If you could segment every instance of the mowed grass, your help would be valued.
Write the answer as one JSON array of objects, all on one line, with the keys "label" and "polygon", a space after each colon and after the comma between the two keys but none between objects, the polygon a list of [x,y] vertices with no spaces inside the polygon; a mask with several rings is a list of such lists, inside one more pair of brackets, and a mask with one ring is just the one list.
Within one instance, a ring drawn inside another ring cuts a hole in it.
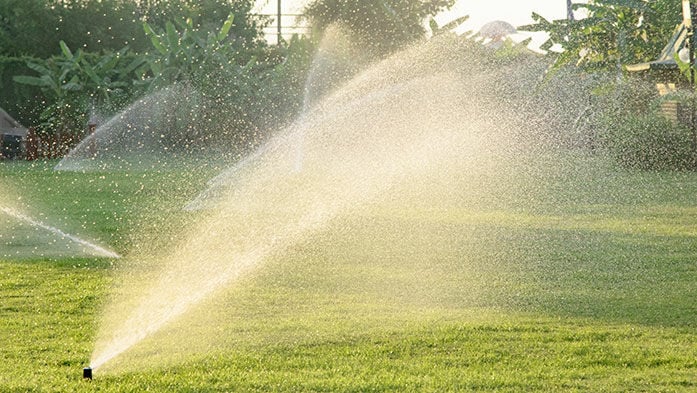
[{"label": "mowed grass", "polygon": [[[589,157],[575,157],[562,168],[497,175],[495,185],[481,179],[483,193],[447,193],[458,180],[435,181],[423,195],[395,190],[396,197],[372,203],[276,256],[254,273],[185,317],[191,338],[177,343],[182,351],[177,356],[152,350],[181,338],[167,329],[139,351],[122,373],[99,375],[90,384],[81,380],[81,368],[88,365],[102,307],[116,278],[113,266],[123,262],[103,259],[20,257],[0,260],[0,381],[0,391],[510,391],[697,391],[697,206],[697,175],[689,173],[645,173],[620,171]],[[174,168],[157,172],[53,173],[49,164],[1,163],[0,186],[46,218],[127,254],[168,247],[187,220],[178,207],[197,192],[216,168]],[[439,194],[438,204],[428,199]]]},{"label": "mowed grass", "polygon": [[[193,162],[181,165],[172,164],[146,170],[95,172],[82,173],[52,170],[57,161],[37,161],[33,162],[3,162],[0,177],[1,207],[9,207],[40,222],[97,244],[103,244],[118,252],[132,253],[135,248],[143,246],[154,247],[147,240],[154,240],[153,233],[175,233],[183,215],[181,208],[185,202],[203,188],[206,181],[220,170],[222,162]],[[14,236],[27,241],[12,243],[21,250],[5,249],[3,254],[18,254],[19,258],[30,257],[32,253],[22,252],[22,246],[29,246],[33,237],[51,237],[46,231],[39,230],[4,215],[0,222],[11,222],[21,231]],[[59,253],[58,247],[52,247],[54,254]],[[0,235],[9,236],[4,231],[0,230]]]}]

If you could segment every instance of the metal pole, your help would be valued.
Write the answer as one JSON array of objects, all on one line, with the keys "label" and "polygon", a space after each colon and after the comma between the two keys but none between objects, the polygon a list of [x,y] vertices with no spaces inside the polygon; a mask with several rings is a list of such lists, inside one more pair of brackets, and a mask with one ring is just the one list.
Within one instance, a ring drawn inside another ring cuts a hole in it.
[{"label": "metal pole", "polygon": [[696,80],[695,69],[695,50],[697,43],[695,33],[696,6],[692,0],[688,1],[689,7],[690,28],[688,30],[688,37],[689,41],[688,45],[689,49],[690,73],[690,78],[692,93],[691,124],[692,138],[693,169],[697,169],[697,96],[695,92],[695,84]]},{"label": "metal pole", "polygon": [[567,8],[567,19],[571,21],[575,20],[574,19],[574,16],[572,4],[572,0],[566,0]]},{"label": "metal pole", "polygon": [[692,136],[692,164],[693,168],[697,168],[697,99],[694,89],[695,89],[695,36],[694,32],[695,12],[695,6],[691,0],[682,0],[683,22],[687,29],[687,44],[689,56],[689,79],[692,91],[691,100],[690,117]]},{"label": "metal pole", "polygon": [[692,86],[695,82],[695,72],[693,64],[695,58],[694,37],[693,14],[693,6],[690,0],[682,0],[683,23],[687,30],[687,44],[689,56],[688,55],[690,67],[689,74],[689,80]]},{"label": "metal pole", "polygon": [[282,41],[282,25],[281,21],[282,17],[282,7],[281,0],[277,0],[277,44],[280,45]]}]

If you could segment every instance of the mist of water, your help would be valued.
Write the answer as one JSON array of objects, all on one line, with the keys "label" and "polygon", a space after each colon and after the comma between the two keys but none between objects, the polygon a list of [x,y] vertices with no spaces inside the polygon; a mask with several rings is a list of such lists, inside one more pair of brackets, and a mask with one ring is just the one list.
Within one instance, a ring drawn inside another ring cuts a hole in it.
[{"label": "mist of water", "polygon": [[145,96],[110,118],[104,123],[98,125],[94,133],[87,136],[53,168],[60,171],[89,171],[117,169],[122,170],[149,168],[161,164],[161,161],[171,155],[172,151],[179,146],[183,146],[196,137],[196,130],[190,127],[196,123],[199,113],[199,95],[192,89],[184,85],[174,85]]},{"label": "mist of water", "polygon": [[[312,238],[338,219],[360,213],[369,204],[389,197],[391,192],[407,189],[422,190],[424,179],[468,176],[475,179],[492,175],[491,164],[509,160],[539,141],[534,131],[520,138],[525,122],[513,114],[518,109],[507,104],[516,101],[507,88],[526,89],[525,83],[501,83],[507,78],[524,75],[526,71],[517,64],[504,69],[490,66],[455,42],[435,40],[427,44],[416,46],[367,68],[342,86],[313,101],[295,123],[278,133],[259,149],[212,180],[209,187],[188,204],[188,210],[208,209],[193,215],[198,218],[187,230],[187,239],[173,246],[169,255],[152,256],[154,269],[139,279],[128,276],[111,305],[107,307],[91,363],[95,370],[117,370],[132,349],[167,326],[171,328],[187,313],[263,265],[268,259]],[[176,333],[186,337],[188,327],[177,325]],[[298,165],[300,140],[302,165]]]}]

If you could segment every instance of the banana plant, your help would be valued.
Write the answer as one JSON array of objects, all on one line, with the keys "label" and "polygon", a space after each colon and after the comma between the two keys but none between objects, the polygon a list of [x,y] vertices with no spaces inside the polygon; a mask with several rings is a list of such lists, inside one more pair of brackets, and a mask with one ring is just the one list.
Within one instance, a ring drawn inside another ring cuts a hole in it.
[{"label": "banana plant", "polygon": [[82,85],[79,79],[80,65],[83,55],[79,50],[77,54],[73,54],[64,41],[60,41],[61,52],[62,56],[49,59],[45,61],[35,60],[27,62],[27,67],[39,74],[39,76],[15,76],[13,79],[15,82],[38,87],[46,94],[50,97],[58,99],[63,97],[71,91],[81,90]]},{"label": "banana plant", "polygon": [[143,25],[144,32],[150,40],[155,51],[148,60],[148,63],[152,77],[147,81],[152,87],[156,88],[182,80],[190,79],[204,68],[206,64],[224,61],[231,53],[226,52],[227,46],[223,43],[228,37],[234,21],[234,15],[230,14],[217,33],[212,32],[207,34],[195,28],[191,19],[176,26],[171,22],[166,22],[164,31],[158,32],[146,22]]},{"label": "banana plant", "polygon": [[585,9],[587,13],[586,18],[576,20],[568,19],[549,21],[538,14],[532,14],[535,23],[518,28],[525,31],[543,31],[549,33],[549,39],[540,49],[548,50],[555,46],[563,48],[562,52],[552,54],[556,57],[555,68],[568,64],[576,64],[588,70],[614,70],[621,72],[624,64],[630,64],[651,60],[657,56],[680,18],[671,19],[669,15],[679,15],[679,3],[674,0],[591,0],[587,2],[576,2],[572,4],[572,10]]},{"label": "banana plant", "polygon": [[105,109],[113,110],[117,104],[114,102],[116,98],[121,97],[128,98],[137,70],[145,64],[146,60],[145,56],[140,55],[129,52],[129,48],[126,46],[117,52],[83,57],[81,63],[81,69],[84,81],[84,89],[92,98],[95,104]]},{"label": "banana plant", "polygon": [[76,105],[75,95],[84,86],[80,78],[83,53],[79,50],[74,54],[64,42],[60,41],[61,54],[43,61],[39,60],[32,60],[27,62],[27,67],[38,74],[38,76],[20,75],[13,77],[14,82],[39,87],[49,104],[40,114],[40,118],[49,129],[59,132],[68,127],[69,121],[73,113],[80,105]]},{"label": "banana plant", "polygon": [[13,78],[14,82],[37,87],[41,90],[48,105],[39,116],[46,129],[57,131],[81,127],[89,105],[96,106],[105,111],[114,111],[121,102],[115,102],[117,97],[122,97],[125,102],[133,92],[133,82],[146,60],[144,56],[132,53],[127,46],[115,53],[96,54],[84,52],[80,50],[73,52],[64,42],[60,40],[60,54],[45,60],[34,59],[27,62],[27,67],[36,73],[36,75],[20,75]]},{"label": "banana plant", "polygon": [[[441,26],[436,22],[434,18],[429,18],[429,26],[431,30],[433,36],[437,36],[443,34],[452,32],[463,24],[469,19],[469,15],[464,15],[453,20]],[[465,37],[469,35],[468,33],[465,33]]]}]

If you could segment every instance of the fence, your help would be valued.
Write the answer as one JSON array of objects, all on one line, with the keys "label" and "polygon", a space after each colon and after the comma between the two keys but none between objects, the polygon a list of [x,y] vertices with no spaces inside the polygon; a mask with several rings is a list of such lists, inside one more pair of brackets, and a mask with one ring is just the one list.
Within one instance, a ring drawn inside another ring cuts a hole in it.
[{"label": "fence", "polygon": [[268,42],[278,44],[282,43],[281,38],[285,41],[287,41],[294,35],[307,36],[311,36],[312,30],[311,26],[301,19],[302,14],[259,14],[259,16],[266,17],[273,21],[272,24],[263,29],[263,33]]}]

